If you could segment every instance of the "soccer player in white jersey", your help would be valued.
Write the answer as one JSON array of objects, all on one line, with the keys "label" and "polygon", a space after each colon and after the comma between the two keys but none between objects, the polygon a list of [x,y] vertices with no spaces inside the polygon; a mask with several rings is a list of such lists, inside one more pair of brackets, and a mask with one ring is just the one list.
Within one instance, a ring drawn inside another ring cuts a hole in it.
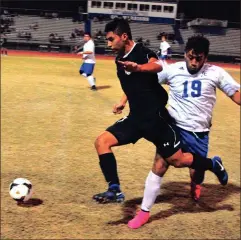
[{"label": "soccer player in white jersey", "polygon": [[96,61],[95,58],[95,45],[92,39],[91,38],[91,34],[87,32],[85,32],[84,37],[84,41],[85,43],[83,47],[83,51],[77,53],[78,55],[82,55],[83,60],[84,60],[82,65],[81,66],[79,71],[82,76],[86,77],[91,87],[91,90],[95,91],[97,90],[96,85],[95,79],[93,75],[93,73]]},{"label": "soccer player in white jersey", "polygon": [[[208,152],[209,134],[211,124],[213,108],[216,101],[216,87],[221,90],[237,104],[240,105],[240,85],[224,70],[217,66],[206,63],[209,50],[209,40],[202,36],[194,36],[188,39],[185,50],[185,61],[175,63],[168,66],[159,60],[160,67],[155,63],[150,63],[143,65],[138,65],[131,62],[123,63],[124,67],[129,71],[141,71],[142,67],[151,72],[157,72],[163,70],[158,73],[159,83],[161,84],[165,83],[169,85],[169,113],[174,119],[179,130],[183,146],[183,151],[188,151],[206,157]],[[144,195],[140,212],[127,224],[131,228],[139,228],[147,222],[150,216],[150,210],[153,205],[160,190],[162,179],[169,166],[159,154],[157,149],[157,151],[152,170],[147,177],[145,186]],[[193,199],[197,201],[200,198],[201,184],[204,178],[204,172],[195,172],[190,169],[191,185],[191,192]]]},{"label": "soccer player in white jersey", "polygon": [[168,52],[170,48],[170,46],[168,42],[166,40],[166,36],[164,33],[161,38],[160,48],[161,54],[161,59],[164,60],[168,58]]}]

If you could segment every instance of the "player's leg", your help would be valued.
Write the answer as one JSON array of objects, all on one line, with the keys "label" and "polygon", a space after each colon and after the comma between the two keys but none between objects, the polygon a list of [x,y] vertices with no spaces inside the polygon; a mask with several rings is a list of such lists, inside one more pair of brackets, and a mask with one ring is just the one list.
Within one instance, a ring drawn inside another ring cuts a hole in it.
[{"label": "player's leg", "polygon": [[[180,133],[182,144],[182,150],[185,152],[190,152],[198,154],[203,157],[207,157],[209,140],[209,132],[207,132],[197,133],[184,130],[185,129],[178,128],[178,129]],[[201,195],[201,185],[204,179],[205,173],[204,171],[197,171],[191,168],[189,168],[190,175],[191,181],[190,188],[191,186],[191,194],[192,198],[196,201],[198,201]]]},{"label": "player's leg", "polygon": [[87,77],[86,73],[85,72],[86,65],[84,62],[80,67],[79,71],[80,75],[84,76],[82,77]]},{"label": "player's leg", "polygon": [[184,153],[181,149],[181,141],[179,132],[177,128],[173,123],[171,118],[167,111],[164,110],[159,112],[158,117],[154,118],[152,124],[150,121],[149,129],[145,134],[145,138],[155,144],[159,152],[164,159],[171,165],[178,168],[188,167],[199,171],[203,171],[210,170],[218,177],[219,181],[222,185],[226,185],[228,181],[228,175],[222,164],[222,162],[220,158],[216,156],[212,159],[201,156],[190,152]]},{"label": "player's leg", "polygon": [[96,82],[94,77],[93,74],[95,64],[87,63],[86,66],[87,64],[85,71],[87,76],[87,80],[88,80],[90,87],[91,85],[91,90],[97,91],[95,90],[97,90],[96,86]]},{"label": "player's leg", "polygon": [[188,153],[183,153],[181,149],[178,150],[178,151],[169,157],[165,157],[165,160],[171,165],[177,168],[179,168],[188,167],[200,172],[209,170],[213,172],[217,177],[219,181],[222,185],[226,185],[228,181],[228,175],[222,163],[222,161],[220,157],[216,156],[212,158],[208,158],[200,156],[200,155],[187,152]]},{"label": "player's leg", "polygon": [[82,76],[86,77],[91,88],[90,89],[95,91],[96,90],[97,90],[95,83],[95,80],[93,76],[92,75],[94,67],[95,64],[85,63],[83,63],[80,68],[79,72]]},{"label": "player's leg", "polygon": [[142,202],[141,207],[141,209],[133,219],[128,222],[128,227],[135,229],[140,227],[146,223],[148,222],[150,215],[150,211],[155,202],[156,199],[159,194],[161,185],[162,183],[162,179],[164,175],[168,169],[169,166],[165,160],[164,160],[157,151],[154,161],[152,169],[149,173],[146,179],[144,193]]},{"label": "player's leg", "polygon": [[93,199],[101,203],[116,202],[120,202],[124,201],[124,195],[121,191],[117,168],[117,163],[114,155],[112,151],[112,147],[117,146],[123,145],[131,143],[135,143],[141,137],[139,134],[135,124],[134,124],[132,119],[128,117],[125,117],[116,122],[116,123],[108,128],[105,132],[98,136],[95,142],[95,147],[99,157],[99,161],[102,172],[108,185],[108,191],[100,193],[93,196]]}]

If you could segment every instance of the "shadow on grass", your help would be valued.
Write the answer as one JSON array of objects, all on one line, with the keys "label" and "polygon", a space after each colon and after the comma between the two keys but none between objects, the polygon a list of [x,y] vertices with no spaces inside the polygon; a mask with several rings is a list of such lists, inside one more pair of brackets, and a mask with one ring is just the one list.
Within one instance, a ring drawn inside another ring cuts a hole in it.
[{"label": "shadow on grass", "polygon": [[[161,211],[155,214],[150,216],[149,222],[170,217],[177,214],[189,213],[212,212],[222,210],[233,211],[234,209],[232,205],[226,204],[221,205],[223,201],[233,194],[240,193],[241,187],[231,184],[224,187],[220,185],[212,184],[203,184],[202,190],[202,194],[199,202],[195,202],[191,199],[189,191],[189,183],[183,182],[169,182],[162,185],[161,190],[161,194],[157,198],[155,204],[160,204],[160,209],[162,203],[167,203],[172,205],[169,209]],[[123,214],[123,218],[116,221],[111,221],[107,223],[111,225],[127,224],[135,215],[137,210],[142,201],[142,197],[140,198],[135,198],[124,202],[122,208]]]},{"label": "shadow on grass", "polygon": [[111,86],[109,85],[104,85],[102,86],[97,86],[97,90],[101,90],[111,88]]},{"label": "shadow on grass", "polygon": [[18,202],[17,205],[21,207],[33,207],[41,205],[43,202],[43,200],[37,198],[33,198],[25,202]]}]

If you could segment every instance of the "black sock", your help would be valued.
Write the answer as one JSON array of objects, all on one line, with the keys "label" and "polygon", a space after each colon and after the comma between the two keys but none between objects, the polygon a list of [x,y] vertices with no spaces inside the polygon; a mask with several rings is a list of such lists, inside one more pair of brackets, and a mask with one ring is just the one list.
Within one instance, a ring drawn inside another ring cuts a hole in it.
[{"label": "black sock", "polygon": [[191,166],[189,167],[192,168],[196,170],[201,171],[212,170],[213,168],[213,164],[212,159],[200,156],[201,155],[193,154],[192,152],[193,158],[193,162]]},{"label": "black sock", "polygon": [[109,185],[110,187],[112,184],[116,184],[120,185],[120,184],[117,171],[117,166],[115,157],[113,153],[107,153],[105,154],[99,155],[100,165],[102,171],[106,181]]},{"label": "black sock", "polygon": [[197,184],[201,184],[204,180],[205,172],[203,171],[195,171],[192,181],[196,183]]}]

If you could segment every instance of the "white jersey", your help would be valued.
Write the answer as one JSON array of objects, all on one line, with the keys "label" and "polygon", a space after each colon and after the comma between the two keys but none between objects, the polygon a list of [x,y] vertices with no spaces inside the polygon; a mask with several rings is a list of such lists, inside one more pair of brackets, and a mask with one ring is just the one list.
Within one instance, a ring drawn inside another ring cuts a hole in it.
[{"label": "white jersey", "polygon": [[165,83],[169,85],[169,105],[168,110],[172,117],[176,120],[177,126],[188,131],[199,132],[209,131],[211,126],[212,116],[213,109],[216,101],[216,88],[218,88],[230,97],[237,91],[240,89],[240,85],[223,69],[215,65],[205,64],[198,73],[192,75],[187,71],[186,62],[179,62],[169,65],[163,64],[163,71],[158,73],[159,84]]},{"label": "white jersey", "polygon": [[95,63],[95,46],[93,40],[90,39],[89,41],[84,44],[83,48],[83,52],[91,51],[93,53],[91,54],[83,54],[84,62],[85,63]]},{"label": "white jersey", "polygon": [[160,47],[161,51],[161,55],[167,55],[168,53],[167,49],[168,50],[169,47],[170,49],[170,46],[168,42],[164,41],[165,42],[161,42]]}]

